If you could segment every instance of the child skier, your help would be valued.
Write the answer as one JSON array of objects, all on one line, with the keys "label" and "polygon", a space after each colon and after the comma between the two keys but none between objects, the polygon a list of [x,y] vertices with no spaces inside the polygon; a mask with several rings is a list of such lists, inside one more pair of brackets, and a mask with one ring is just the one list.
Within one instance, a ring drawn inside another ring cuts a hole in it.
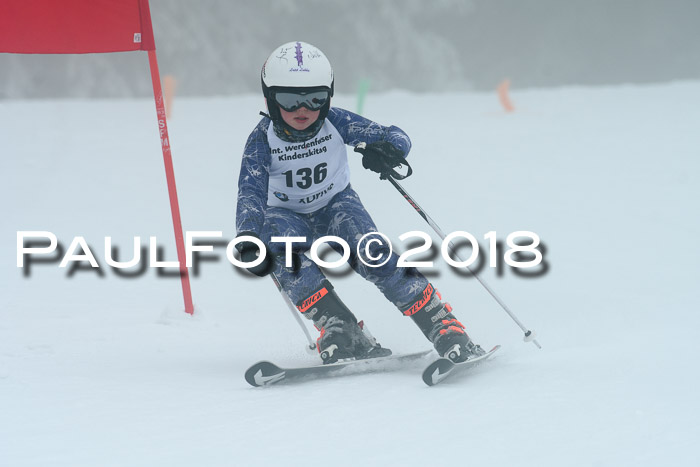
[{"label": "child skier", "polygon": [[[388,247],[372,241],[358,249],[358,243],[365,234],[378,231],[351,185],[346,146],[367,143],[355,151],[362,152],[362,163],[365,168],[378,173],[387,173],[402,162],[410,150],[410,140],[402,130],[394,126],[385,127],[346,110],[330,106],[334,85],[333,71],[327,58],[318,48],[303,42],[290,42],[279,47],[271,54],[263,66],[261,74],[262,88],[268,111],[252,132],[245,146],[240,173],[236,222],[238,237],[248,235],[259,239],[268,247],[264,262],[248,270],[259,276],[274,273],[288,296],[306,318],[311,319],[321,334],[316,344],[325,364],[348,358],[359,359],[390,355],[391,351],[370,340],[361,329],[355,316],[342,302],[318,266],[304,255],[315,239],[328,235],[340,237],[350,245],[350,264],[355,271],[371,282],[406,316],[410,316],[441,356],[448,354],[456,361],[483,354],[483,350],[472,342],[450,307],[426,278],[414,268],[399,268],[394,253],[384,265],[377,266],[388,257]],[[271,237],[306,237],[306,242],[293,243],[293,267],[285,267],[285,244],[271,241]],[[254,262],[260,253],[255,243],[243,241],[236,245],[243,262]]]}]

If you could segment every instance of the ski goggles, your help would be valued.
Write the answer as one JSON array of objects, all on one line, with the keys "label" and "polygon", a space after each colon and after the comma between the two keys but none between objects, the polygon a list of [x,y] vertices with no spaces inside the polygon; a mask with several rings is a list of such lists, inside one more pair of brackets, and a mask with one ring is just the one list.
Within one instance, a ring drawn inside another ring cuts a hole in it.
[{"label": "ski goggles", "polygon": [[275,92],[273,95],[274,101],[283,109],[288,112],[292,112],[295,111],[301,107],[305,107],[312,111],[320,110],[330,99],[330,92],[327,90],[317,90],[319,91],[301,92]]}]

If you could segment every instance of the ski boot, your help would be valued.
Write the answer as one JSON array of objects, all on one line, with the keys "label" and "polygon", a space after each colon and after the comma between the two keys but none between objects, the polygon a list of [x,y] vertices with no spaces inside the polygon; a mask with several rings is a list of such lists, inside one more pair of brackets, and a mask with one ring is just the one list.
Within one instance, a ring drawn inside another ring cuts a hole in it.
[{"label": "ski boot", "polygon": [[474,344],[466,332],[464,326],[455,317],[452,313],[452,307],[447,303],[442,303],[440,294],[434,288],[431,283],[426,288],[422,293],[407,309],[403,310],[403,314],[411,317],[418,327],[433,345],[440,356],[447,358],[457,363],[465,361],[471,358],[485,354],[484,350],[478,345]]},{"label": "ski boot", "polygon": [[392,353],[390,349],[383,348],[369,332],[362,322],[358,322],[353,313],[347,308],[334,291],[330,282],[324,281],[320,289],[304,300],[297,304],[297,308],[307,319],[311,319],[320,333],[317,343],[317,348],[324,364],[335,363],[342,360],[353,359],[362,359],[388,356]]}]

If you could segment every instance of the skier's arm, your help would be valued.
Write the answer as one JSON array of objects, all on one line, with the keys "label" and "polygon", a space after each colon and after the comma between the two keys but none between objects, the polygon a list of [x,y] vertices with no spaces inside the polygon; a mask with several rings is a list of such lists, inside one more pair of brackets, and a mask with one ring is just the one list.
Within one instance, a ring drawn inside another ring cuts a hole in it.
[{"label": "skier's arm", "polygon": [[390,143],[402,153],[403,157],[407,157],[411,147],[411,142],[407,134],[402,130],[395,126],[384,126],[370,120],[354,113],[346,110],[334,107],[329,110],[328,119],[338,131],[344,140],[345,144],[355,146],[361,142],[372,143],[383,141]]},{"label": "skier's arm", "polygon": [[269,120],[263,119],[250,136],[246,144],[242,159],[241,168],[239,177],[236,218],[236,226],[238,234],[245,232],[251,232],[259,235],[264,219],[265,208],[267,201],[268,178],[270,163],[270,151],[267,139],[266,130]]}]

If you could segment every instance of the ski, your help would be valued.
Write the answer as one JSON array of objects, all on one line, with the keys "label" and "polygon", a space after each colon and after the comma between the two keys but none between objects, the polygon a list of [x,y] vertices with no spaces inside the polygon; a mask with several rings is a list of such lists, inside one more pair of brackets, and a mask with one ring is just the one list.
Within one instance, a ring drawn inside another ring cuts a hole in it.
[{"label": "ski", "polygon": [[422,375],[422,379],[428,386],[432,386],[441,382],[451,374],[458,373],[478,365],[492,356],[501,346],[497,345],[485,354],[478,357],[472,358],[460,363],[456,363],[447,358],[439,358],[426,367]]},{"label": "ski", "polygon": [[363,373],[390,371],[400,369],[408,363],[417,361],[430,354],[434,350],[427,350],[421,352],[358,360],[353,360],[324,365],[322,364],[303,367],[284,368],[267,361],[261,361],[251,366],[245,373],[245,380],[254,387],[269,386],[284,381],[299,381],[322,377],[335,377]]}]

